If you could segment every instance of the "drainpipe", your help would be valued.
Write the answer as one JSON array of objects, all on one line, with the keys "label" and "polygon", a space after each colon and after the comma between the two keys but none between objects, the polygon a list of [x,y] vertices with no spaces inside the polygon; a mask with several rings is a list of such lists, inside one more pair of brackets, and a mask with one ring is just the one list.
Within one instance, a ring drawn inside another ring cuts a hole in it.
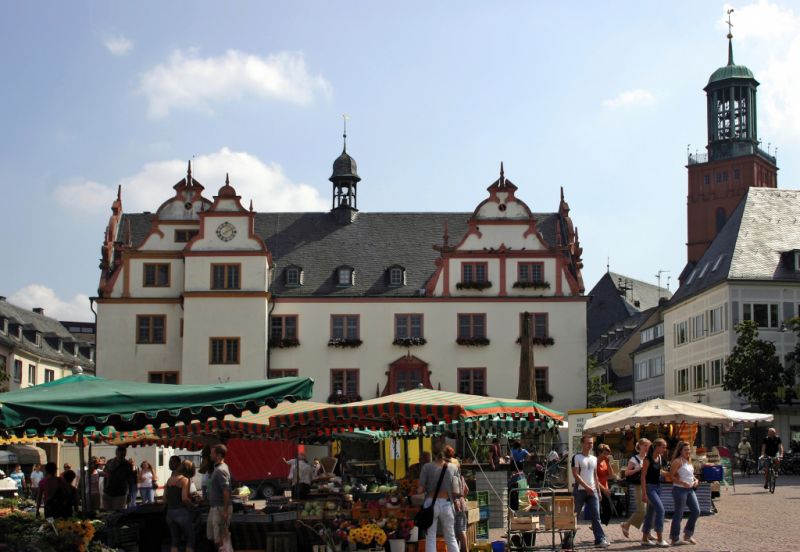
[{"label": "drainpipe", "polygon": [[272,302],[268,312],[267,329],[267,348],[266,379],[270,379],[271,361],[271,349],[269,345],[269,341],[271,332],[271,316],[275,308],[276,304],[274,296],[271,296]]},{"label": "drainpipe", "polygon": [[95,297],[90,297],[90,309],[93,313],[94,317],[95,332],[94,355],[94,372],[95,376],[98,376],[98,336],[97,313],[95,309]]}]

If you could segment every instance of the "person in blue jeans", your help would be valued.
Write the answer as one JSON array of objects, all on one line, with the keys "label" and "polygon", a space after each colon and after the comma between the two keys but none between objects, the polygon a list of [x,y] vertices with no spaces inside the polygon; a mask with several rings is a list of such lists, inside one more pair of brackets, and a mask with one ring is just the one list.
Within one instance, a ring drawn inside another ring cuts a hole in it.
[{"label": "person in blue jeans", "polygon": [[[690,460],[691,448],[687,442],[681,441],[676,447],[670,469],[673,485],[672,490],[674,505],[674,511],[670,531],[670,540],[672,545],[687,544],[697,544],[693,537],[696,523],[700,515],[700,509],[695,490],[700,482],[694,475],[694,468]],[[689,518],[685,526],[683,540],[679,540],[680,528],[684,510],[687,506],[690,513]]]},{"label": "person in blue jeans", "polygon": [[597,474],[597,457],[589,455],[593,445],[593,438],[585,434],[581,440],[581,452],[575,455],[572,460],[572,471],[576,486],[574,493],[575,509],[576,514],[580,513],[586,504],[591,517],[591,525],[594,537],[594,545],[600,548],[608,548],[610,544],[605,534],[600,521],[600,505],[599,500],[600,486]]},{"label": "person in blue jeans", "polygon": [[[641,475],[641,484],[642,502],[647,505],[642,531],[642,544],[663,547],[671,546],[663,537],[663,530],[665,510],[660,497],[660,484],[661,476],[667,474],[662,468],[663,458],[667,445],[664,439],[658,438],[653,443],[643,463]],[[656,533],[656,540],[652,539],[650,532],[654,528]]]}]

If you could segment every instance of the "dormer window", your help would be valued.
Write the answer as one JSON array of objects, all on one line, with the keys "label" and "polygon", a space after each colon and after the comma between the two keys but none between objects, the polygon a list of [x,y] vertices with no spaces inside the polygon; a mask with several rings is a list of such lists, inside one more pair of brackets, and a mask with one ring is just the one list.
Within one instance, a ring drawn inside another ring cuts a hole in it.
[{"label": "dormer window", "polygon": [[285,285],[290,287],[294,287],[303,285],[303,272],[301,267],[297,266],[291,266],[286,268],[285,273]]},{"label": "dormer window", "polygon": [[8,320],[4,317],[0,322],[0,333],[7,334],[8,334]]},{"label": "dormer window", "polygon": [[793,253],[793,267],[794,271],[796,271],[800,272],[800,250],[795,250]]},{"label": "dormer window", "polygon": [[34,336],[34,342],[37,347],[41,347],[42,345],[42,337],[40,333],[35,331]]},{"label": "dormer window", "polygon": [[22,340],[23,334],[23,330],[21,325],[17,325],[16,330],[16,337],[18,340]]},{"label": "dormer window", "polygon": [[392,287],[400,287],[405,285],[405,269],[398,265],[396,265],[388,268],[388,285]]},{"label": "dormer window", "polygon": [[74,345],[73,343],[73,356],[75,356],[77,357],[79,353],[79,346],[76,342]]},{"label": "dormer window", "polygon": [[347,266],[342,266],[337,269],[336,274],[337,282],[337,286],[342,287],[348,287],[354,285],[354,268]]}]

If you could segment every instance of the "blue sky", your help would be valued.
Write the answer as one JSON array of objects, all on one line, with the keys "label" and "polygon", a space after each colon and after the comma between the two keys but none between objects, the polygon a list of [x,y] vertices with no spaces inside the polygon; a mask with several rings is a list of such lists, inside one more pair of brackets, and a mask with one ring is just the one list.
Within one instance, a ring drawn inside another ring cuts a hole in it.
[{"label": "blue sky", "polygon": [[[672,271],[672,288],[685,260],[686,153],[705,146],[705,84],[712,71],[726,62],[725,4],[710,2],[643,3],[441,2],[323,2],[94,2],[4,3],[0,20],[0,64],[4,72],[0,93],[0,176],[5,234],[0,292],[21,306],[44,306],[53,316],[90,319],[87,297],[97,292],[99,250],[115,187],[121,183],[126,211],[155,210],[185,171],[186,160],[195,156],[195,177],[213,194],[229,171],[233,185],[261,211],[327,209],[330,201],[329,168],[341,149],[341,113],[349,113],[348,151],[357,159],[361,176],[359,207],[366,211],[472,210],[483,199],[503,160],[507,175],[534,211],[554,211],[563,185],[584,249],[586,291],[601,277],[609,256],[612,270],[653,282],[659,269]],[[735,59],[751,68],[759,80],[759,133],[764,149],[778,147],[779,187],[799,188],[800,101],[800,4],[761,1],[733,5]]]}]

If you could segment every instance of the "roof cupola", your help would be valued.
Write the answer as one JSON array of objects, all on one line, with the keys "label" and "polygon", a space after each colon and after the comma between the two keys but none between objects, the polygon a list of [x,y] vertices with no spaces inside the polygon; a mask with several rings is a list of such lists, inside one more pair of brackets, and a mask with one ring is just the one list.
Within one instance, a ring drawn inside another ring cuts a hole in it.
[{"label": "roof cupola", "polygon": [[332,213],[340,223],[348,224],[354,220],[357,212],[357,183],[361,180],[357,173],[357,163],[346,151],[346,140],[347,136],[346,127],[347,115],[343,115],[344,124],[343,139],[343,150],[340,156],[334,161],[332,174],[329,179],[332,183]]}]

